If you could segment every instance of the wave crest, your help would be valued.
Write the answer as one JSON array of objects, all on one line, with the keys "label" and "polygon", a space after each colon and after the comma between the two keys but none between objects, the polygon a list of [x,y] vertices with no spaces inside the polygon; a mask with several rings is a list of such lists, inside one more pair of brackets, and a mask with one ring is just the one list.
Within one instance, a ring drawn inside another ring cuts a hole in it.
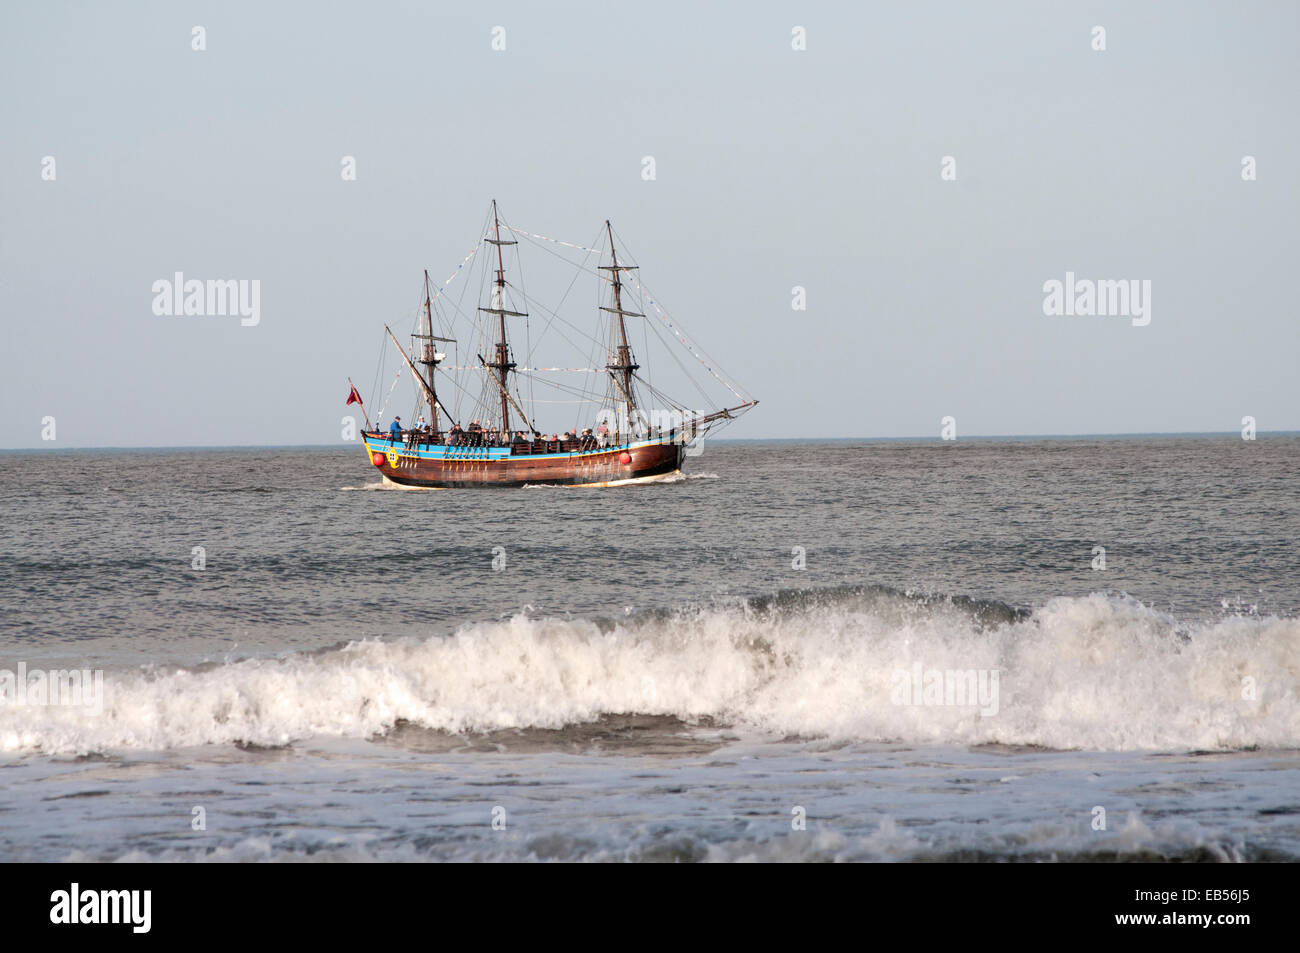
[{"label": "wave crest", "polygon": [[[0,704],[0,750],[61,753],[239,743],[271,747],[318,735],[370,737],[403,722],[456,734],[518,728],[561,728],[618,713],[665,715],[769,735],[936,744],[1001,744],[1101,750],[1172,750],[1300,747],[1300,619],[1242,617],[1188,625],[1127,598],[1103,594],[1055,599],[1031,613],[991,601],[914,596],[880,588],[787,592],[726,606],[643,613],[618,620],[535,618],[523,613],[504,621],[468,624],[453,634],[420,641],[363,641],[320,652],[207,667],[109,675],[103,710]],[[998,695],[994,706],[931,691],[931,673],[982,673]]]}]

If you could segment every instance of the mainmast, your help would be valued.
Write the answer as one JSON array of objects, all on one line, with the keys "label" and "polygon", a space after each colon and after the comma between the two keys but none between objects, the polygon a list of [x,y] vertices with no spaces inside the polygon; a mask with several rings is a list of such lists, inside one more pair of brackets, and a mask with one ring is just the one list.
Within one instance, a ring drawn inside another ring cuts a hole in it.
[{"label": "mainmast", "polygon": [[624,319],[625,315],[644,317],[642,313],[627,311],[623,309],[621,301],[621,270],[635,270],[636,266],[619,265],[609,219],[606,226],[609,238],[612,266],[601,266],[601,270],[611,270],[614,308],[602,307],[602,310],[617,314],[618,343],[616,347],[617,353],[617,362],[605,365],[620,388],[627,407],[628,420],[631,421],[636,410],[632,381],[633,374],[640,366],[634,362],[628,343]]},{"label": "mainmast", "polygon": [[498,263],[490,307],[478,310],[497,315],[499,322],[499,335],[494,361],[483,363],[496,373],[501,394],[501,430],[503,434],[510,430],[509,414],[508,373],[517,366],[510,358],[506,334],[505,316],[527,317],[526,313],[505,309],[505,284],[502,245],[516,245],[517,241],[500,239],[500,228],[496,202],[492,200],[494,237],[485,240],[496,246]]}]

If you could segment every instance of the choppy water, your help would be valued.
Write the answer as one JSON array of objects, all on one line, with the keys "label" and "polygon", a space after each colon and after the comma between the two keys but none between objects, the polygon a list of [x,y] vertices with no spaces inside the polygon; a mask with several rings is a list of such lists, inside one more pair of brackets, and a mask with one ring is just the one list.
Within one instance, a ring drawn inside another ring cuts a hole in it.
[{"label": "choppy water", "polygon": [[677,483],[598,490],[562,488],[423,492],[383,489],[357,449],[0,453],[0,670],[103,669],[103,705],[0,704],[0,849],[7,858],[180,859],[802,859],[1057,858],[1296,859],[1300,839],[1300,437],[1267,435],[1252,443],[1229,437],[936,443],[708,444]]}]

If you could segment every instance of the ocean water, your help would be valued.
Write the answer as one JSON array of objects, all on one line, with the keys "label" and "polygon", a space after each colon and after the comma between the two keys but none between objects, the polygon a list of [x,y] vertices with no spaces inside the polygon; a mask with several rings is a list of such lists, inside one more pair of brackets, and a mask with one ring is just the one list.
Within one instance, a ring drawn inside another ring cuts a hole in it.
[{"label": "ocean water", "polygon": [[[12,860],[1298,860],[1300,843],[1300,436],[938,441],[934,442],[706,443],[681,480],[628,488],[414,491],[382,487],[358,449],[6,452],[0,458],[0,753],[0,856]],[[41,672],[90,671],[81,697],[51,699]]]}]

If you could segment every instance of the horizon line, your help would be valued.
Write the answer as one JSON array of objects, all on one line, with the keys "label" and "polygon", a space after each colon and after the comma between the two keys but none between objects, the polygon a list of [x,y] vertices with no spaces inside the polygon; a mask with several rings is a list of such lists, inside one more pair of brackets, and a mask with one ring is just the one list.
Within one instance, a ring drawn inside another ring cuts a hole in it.
[{"label": "horizon line", "polygon": [[[789,437],[705,438],[708,443],[836,443],[933,442],[937,444],[959,443],[972,440],[989,441],[1112,439],[1240,436],[1240,430],[1222,431],[1167,431],[1025,434],[978,434],[946,439],[936,435],[902,436]],[[0,453],[48,451],[131,450],[224,450],[247,449],[342,449],[362,446],[361,441],[356,442],[284,444],[192,444],[51,446],[47,444],[0,448]],[[1300,435],[1300,430],[1259,431],[1256,436],[1270,435],[1281,436]]]}]

